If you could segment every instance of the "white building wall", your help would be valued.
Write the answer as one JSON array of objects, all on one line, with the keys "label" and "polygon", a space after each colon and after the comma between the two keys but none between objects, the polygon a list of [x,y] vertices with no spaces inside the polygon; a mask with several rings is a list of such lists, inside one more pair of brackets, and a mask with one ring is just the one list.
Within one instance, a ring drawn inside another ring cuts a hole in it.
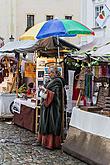
[{"label": "white building wall", "polygon": [[[80,0],[61,0],[42,0],[39,1],[35,0],[28,0],[28,4],[26,6],[25,1],[26,0],[17,0],[17,32],[17,37],[21,35],[25,31],[26,27],[26,15],[29,14],[34,14],[35,16],[35,23],[38,23],[46,20],[46,15],[54,15],[54,19],[55,17],[60,18],[65,18],[66,15],[72,15],[73,17],[73,19],[79,20],[80,18]],[[19,12],[20,11],[22,12]]]},{"label": "white building wall", "polygon": [[65,18],[66,15],[72,15],[73,17],[73,19],[80,21],[81,11],[81,0],[39,0],[0,0],[0,36],[1,36],[6,39],[4,40],[7,42],[12,33],[14,38],[18,39],[18,37],[24,33],[27,26],[27,14],[34,14],[35,16],[35,23],[38,23],[46,20],[46,15],[54,15],[54,19],[56,17],[61,18]]},{"label": "white building wall", "polygon": [[10,0],[2,0],[4,1],[0,0],[0,36],[4,38],[9,38],[10,30]]},{"label": "white building wall", "polygon": [[[110,18],[107,23],[107,27],[105,29],[95,28],[94,22],[95,12],[95,5],[100,4],[104,4],[105,2],[110,9],[110,0],[60,0],[28,0],[28,2],[25,0],[0,0],[0,36],[2,36],[5,40],[5,42],[9,41],[9,39],[11,35],[11,33],[16,40],[19,36],[23,34],[27,26],[27,14],[34,14],[35,16],[35,23],[38,23],[46,20],[46,15],[54,15],[54,17],[63,18],[67,15],[72,15],[74,19],[80,21],[84,24],[91,28],[95,31],[96,35],[95,37],[104,36],[110,36]],[[68,39],[68,40],[80,45],[92,41],[94,37],[82,37],[81,39],[77,38]],[[81,41],[82,43],[79,42]]]},{"label": "white building wall", "polygon": [[[106,33],[105,35],[106,29],[105,28],[103,29],[99,28],[95,28],[95,6],[98,5],[102,5],[106,4],[107,0],[92,0],[91,3],[92,1],[93,15],[92,21],[93,19],[92,23],[93,21],[92,26],[93,30],[94,29],[96,36],[94,37],[105,37]],[[90,0],[88,0],[88,1],[89,1]]]},{"label": "white building wall", "polygon": [[81,21],[89,27],[93,29],[95,31],[95,35],[94,37],[90,36],[92,37],[83,37],[82,40],[82,44],[85,44],[92,41],[95,37],[109,37],[110,35],[110,17],[108,20],[106,26],[107,27],[102,29],[100,28],[96,28],[95,25],[95,5],[97,5],[106,4],[109,8],[110,10],[110,0],[81,0],[82,4],[81,7],[82,5],[81,16]]}]

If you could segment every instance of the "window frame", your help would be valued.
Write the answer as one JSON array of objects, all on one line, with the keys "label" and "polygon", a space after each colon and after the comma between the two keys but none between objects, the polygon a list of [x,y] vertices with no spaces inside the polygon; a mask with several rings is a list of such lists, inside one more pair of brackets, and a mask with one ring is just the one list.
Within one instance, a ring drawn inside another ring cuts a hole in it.
[{"label": "window frame", "polygon": [[72,15],[65,15],[65,19],[72,20]]},{"label": "window frame", "polygon": [[[94,26],[95,28],[99,28],[99,26],[97,22],[96,23],[96,19],[103,8],[104,7],[104,3],[100,3],[102,4],[95,4],[94,9]],[[96,14],[96,8],[100,8],[99,11],[98,10]]]},{"label": "window frame", "polygon": [[30,27],[34,26],[35,20],[35,15],[33,14],[27,14],[27,29],[32,28]]},{"label": "window frame", "polygon": [[[49,14],[47,15],[46,16],[46,21],[48,21],[54,19],[54,15]],[[52,17],[52,18],[51,19],[51,17]]]}]

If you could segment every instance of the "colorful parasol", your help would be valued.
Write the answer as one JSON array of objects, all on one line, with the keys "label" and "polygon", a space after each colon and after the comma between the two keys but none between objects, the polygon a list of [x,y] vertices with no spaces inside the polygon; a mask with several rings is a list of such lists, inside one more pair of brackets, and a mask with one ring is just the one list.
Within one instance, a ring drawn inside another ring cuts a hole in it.
[{"label": "colorful parasol", "polygon": [[62,19],[55,19],[53,20],[47,21],[42,27],[39,32],[36,36],[37,39],[40,39],[52,36],[67,37],[74,35],[83,34],[90,35],[94,35],[94,32],[90,29],[88,28],[84,25],[74,20]]},{"label": "colorful parasol", "polygon": [[85,35],[94,35],[94,32],[90,29],[84,25],[74,20],[62,19],[55,19],[51,20],[48,20],[50,21],[43,22],[34,26],[25,33],[20,38],[20,40],[36,39],[41,39],[54,36],[57,37],[57,43],[58,53],[58,57],[60,57],[59,44],[59,37],[71,37],[75,36],[79,34],[83,35],[87,34]]},{"label": "colorful parasol", "polygon": [[21,36],[20,35],[19,40],[35,40],[36,38],[36,36],[42,27],[46,22],[47,21],[40,23],[39,23],[35,25],[32,27]]},{"label": "colorful parasol", "polygon": [[21,36],[20,37],[19,39],[22,40],[35,40],[36,38],[39,39],[48,37],[52,36],[67,37],[73,37],[80,34],[85,35],[94,35],[94,32],[90,29],[84,25],[74,20],[62,19],[52,19],[54,20],[45,21],[41,23],[36,24],[36,25],[31,28]]}]

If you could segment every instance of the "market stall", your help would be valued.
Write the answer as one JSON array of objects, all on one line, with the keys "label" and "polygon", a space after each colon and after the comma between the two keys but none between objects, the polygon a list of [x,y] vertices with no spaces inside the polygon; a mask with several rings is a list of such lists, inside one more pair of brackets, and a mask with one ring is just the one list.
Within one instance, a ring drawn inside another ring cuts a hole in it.
[{"label": "market stall", "polygon": [[[31,28],[21,36],[20,37],[19,39],[21,40],[25,40],[34,39],[32,40],[38,39],[42,39],[50,37],[56,37],[56,46],[57,50],[56,57],[56,67],[59,67],[60,63],[60,56],[61,58],[60,49],[60,42],[59,37],[74,37],[78,34],[81,34],[94,35],[94,32],[90,29],[80,23],[73,20],[59,19],[54,19],[52,20],[51,20],[37,24]],[[39,81],[40,84],[36,83],[36,86],[38,86],[42,84],[42,81]],[[47,48],[48,47],[44,46],[44,49],[43,54],[46,49],[47,51]],[[63,122],[64,123],[63,119],[64,115],[62,113],[62,124]],[[57,56],[59,60],[57,62]],[[63,124],[62,125],[62,131],[63,129]],[[62,69],[62,74],[63,72],[63,67]],[[62,108],[64,106],[63,104]],[[56,28],[57,27],[59,28]],[[47,55],[48,57],[48,54]],[[57,65],[58,63],[58,66]]]},{"label": "market stall", "polygon": [[19,73],[20,67],[20,58],[19,54],[21,53],[32,52],[30,53],[34,52],[35,48],[35,41],[27,41],[22,42],[17,41],[13,42],[10,42],[4,45],[0,50],[1,54],[2,54],[0,57],[1,63],[0,63],[1,68],[0,71],[1,69],[0,75],[1,73],[0,80],[1,78],[0,89],[0,101],[1,105],[0,112],[0,116],[6,118],[10,115],[13,116],[13,115],[10,111],[10,106],[12,102],[13,104],[14,99],[17,97],[18,89],[20,85],[21,81],[20,76],[20,71]]},{"label": "market stall", "polygon": [[[32,54],[34,51],[34,56],[36,52],[35,50],[37,49],[37,61],[35,56],[32,57],[33,61],[27,61],[27,59],[23,56],[19,63],[20,70],[21,76],[19,79],[20,80],[20,84],[17,91],[18,93],[18,98],[14,100],[14,104],[10,105],[14,112],[14,117],[13,119],[15,124],[27,129],[33,132],[37,132],[38,131],[39,115],[40,109],[39,105],[40,101],[39,94],[39,85],[43,84],[43,80],[44,82],[48,76],[48,66],[52,65],[56,65],[57,48],[56,50],[57,41],[56,38],[52,37],[54,38],[49,38],[45,40],[40,40],[39,42],[33,41],[17,41],[10,43],[6,43],[8,44],[4,46],[1,51],[4,52],[16,52],[20,54],[21,53],[28,53],[28,52]],[[60,50],[61,56],[68,52],[72,49],[79,49],[79,48],[65,41],[66,40],[59,39],[60,45]],[[29,89],[31,88],[27,85],[32,82],[34,85],[34,89]],[[63,69],[61,68],[62,64],[59,68],[61,72],[62,75]],[[63,61],[62,57],[60,61]],[[17,107],[18,103],[20,105]]]},{"label": "market stall", "polygon": [[[4,55],[6,56],[0,56],[0,106],[1,104],[0,109],[0,118],[10,117],[12,116],[10,110],[10,103],[16,98],[15,89],[15,83],[14,86],[13,84],[13,80],[15,75],[16,67],[16,61],[14,57],[10,55],[11,56]],[[12,84],[14,88],[12,89]],[[11,95],[10,92],[13,92],[12,93]],[[11,90],[11,89],[13,90],[11,91]]]},{"label": "market stall", "polygon": [[[67,137],[63,145],[63,150],[71,155],[88,163],[89,164],[106,164],[108,165],[110,162],[109,154],[110,154],[109,148],[110,146],[109,124],[110,120],[110,82],[109,67],[110,69],[109,61],[109,57],[108,52],[106,56],[103,51],[106,50],[103,46],[91,55],[86,54],[91,60],[90,59],[85,62],[87,62],[85,66],[84,67],[84,62],[82,66],[86,70],[85,75],[81,73],[82,74],[79,74],[78,84],[80,91],[84,91],[80,93],[77,102],[77,106],[72,108],[72,114],[70,122],[70,125]],[[84,100],[82,105],[80,104],[81,98]],[[109,44],[105,44],[105,47],[109,48]],[[94,104],[93,97],[96,96],[96,99]],[[91,70],[91,72],[86,72],[88,67],[89,67],[89,71]],[[87,73],[89,73],[88,76],[87,78]],[[84,85],[83,87],[82,89],[82,85]],[[96,95],[93,94],[98,94]]]},{"label": "market stall", "polygon": [[13,110],[14,115],[13,119],[14,123],[15,124],[22,127],[27,129],[33,132],[35,132],[35,128],[36,122],[35,124],[36,118],[36,93],[35,95],[36,87],[35,83],[36,81],[36,66],[34,62],[26,60],[24,64],[24,62],[21,63],[22,71],[22,77],[21,82],[22,80],[22,84],[18,89],[18,98],[15,99],[12,108],[12,112]]}]

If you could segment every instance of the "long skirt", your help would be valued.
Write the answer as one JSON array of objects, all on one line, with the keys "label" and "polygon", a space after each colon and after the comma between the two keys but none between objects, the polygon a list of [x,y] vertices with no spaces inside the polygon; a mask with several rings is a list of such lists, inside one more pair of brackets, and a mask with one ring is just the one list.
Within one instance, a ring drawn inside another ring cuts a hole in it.
[{"label": "long skirt", "polygon": [[60,148],[61,144],[61,136],[56,136],[51,134],[47,135],[45,135],[39,134],[38,137],[38,142],[43,146],[46,148],[51,149]]}]

